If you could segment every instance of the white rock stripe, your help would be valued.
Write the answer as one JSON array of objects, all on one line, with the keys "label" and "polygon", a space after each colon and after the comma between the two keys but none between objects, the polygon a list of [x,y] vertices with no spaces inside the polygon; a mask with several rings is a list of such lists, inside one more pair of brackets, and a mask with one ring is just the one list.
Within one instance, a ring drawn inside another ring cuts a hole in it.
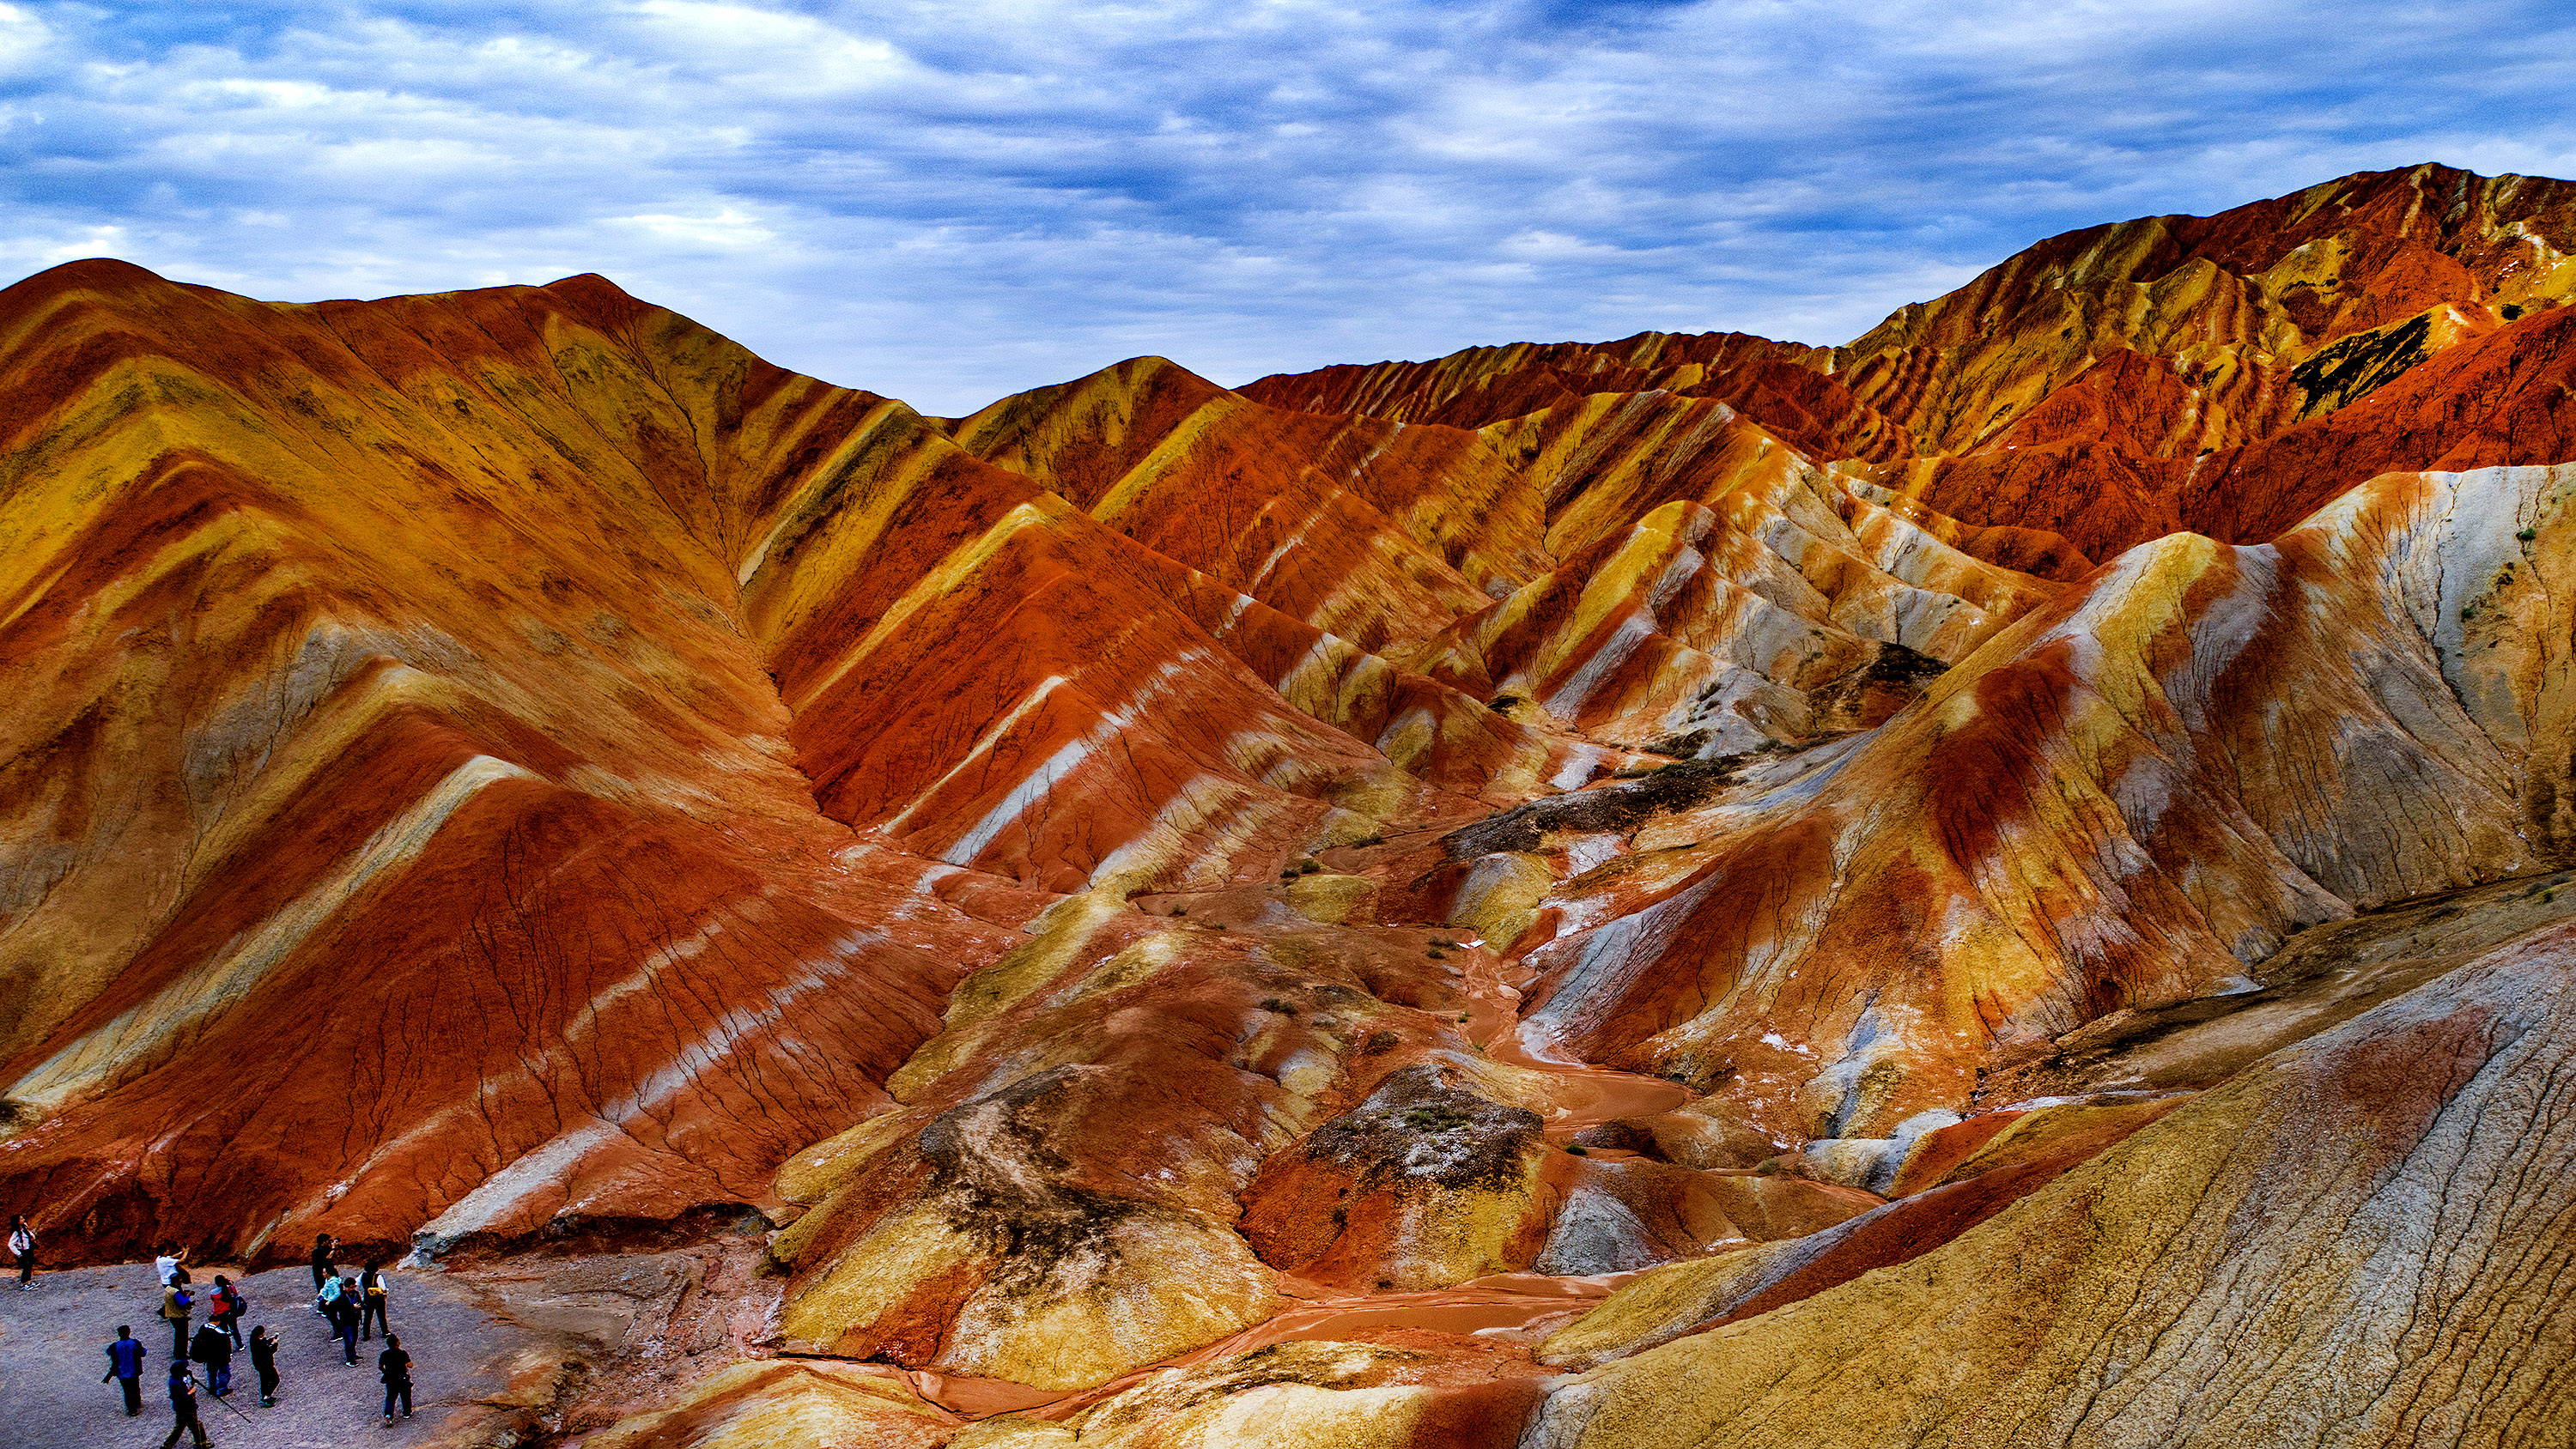
[{"label": "white rock stripe", "polygon": [[537,778],[519,765],[479,754],[453,770],[422,797],[382,827],[337,870],[267,918],[256,930],[137,1004],[62,1048],[13,1086],[8,1094],[50,1112],[79,1091],[108,1084],[111,1077],[165,1048],[249,994],[318,927],[380,873],[416,857],[454,812],[483,788],[503,778]]}]

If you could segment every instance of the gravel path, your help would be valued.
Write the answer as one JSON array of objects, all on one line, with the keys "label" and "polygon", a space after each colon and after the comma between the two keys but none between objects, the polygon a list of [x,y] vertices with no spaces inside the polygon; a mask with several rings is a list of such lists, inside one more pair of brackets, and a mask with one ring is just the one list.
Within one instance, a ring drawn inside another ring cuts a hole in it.
[{"label": "gravel path", "polygon": [[[539,1341],[529,1330],[487,1315],[462,1285],[433,1271],[405,1270],[389,1275],[391,1323],[413,1360],[415,1418],[381,1428],[381,1387],[373,1362],[382,1341],[360,1343],[360,1366],[346,1367],[323,1322],[309,1307],[311,1273],[301,1266],[245,1277],[226,1268],[251,1305],[242,1332],[264,1323],[280,1341],[278,1403],[262,1409],[246,1352],[235,1356],[233,1393],[220,1403],[205,1391],[200,1371],[200,1415],[213,1443],[250,1449],[347,1449],[356,1445],[424,1446],[441,1441],[442,1430],[483,1420],[483,1402],[502,1390],[502,1363]],[[150,1263],[38,1273],[32,1290],[16,1291],[13,1274],[0,1289],[0,1415],[14,1449],[107,1449],[157,1445],[173,1423],[165,1386],[170,1344],[167,1325],[157,1318],[158,1291]],[[108,1362],[103,1350],[121,1322],[146,1346],[143,1415],[126,1419],[117,1385],[99,1382]],[[191,1267],[199,1284],[210,1286],[216,1267]]]}]

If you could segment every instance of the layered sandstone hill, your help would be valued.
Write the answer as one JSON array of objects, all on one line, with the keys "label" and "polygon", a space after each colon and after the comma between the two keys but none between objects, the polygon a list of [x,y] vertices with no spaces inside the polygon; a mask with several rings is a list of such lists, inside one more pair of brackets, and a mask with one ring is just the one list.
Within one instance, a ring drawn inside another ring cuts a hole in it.
[{"label": "layered sandstone hill", "polygon": [[2058,237],[1834,350],[1728,335],[1501,348],[1222,386],[1148,357],[947,420],[790,374],[604,281],[310,306],[261,303],[88,261],[0,292],[0,1196],[34,1207],[53,1259],[130,1257],[169,1237],[212,1255],[291,1259],[311,1232],[453,1262],[756,1231],[763,1270],[720,1315],[672,1307],[652,1398],[566,1391],[548,1431],[604,1445],[2560,1443],[2572,1158],[2565,992],[2576,845],[2576,452],[2565,410],[2576,186],[2427,169],[2354,177],[2212,218],[2155,218]]},{"label": "layered sandstone hill", "polygon": [[2267,540],[2344,490],[2382,471],[2564,461],[2576,452],[2567,303],[2576,282],[2576,184],[2427,167],[2352,176],[2208,217],[2159,216],[2086,229],[2043,241],[1940,299],[1904,308],[1844,348],[1802,348],[1734,335],[1641,335],[1616,343],[1474,349],[1428,363],[1391,363],[1262,378],[1242,391],[1279,407],[1480,425],[1603,399],[1646,408],[1669,398],[1715,398],[1819,459],[1854,459],[1870,477],[1969,523],[2052,530],[2095,559],[2182,529],[2240,544]]}]

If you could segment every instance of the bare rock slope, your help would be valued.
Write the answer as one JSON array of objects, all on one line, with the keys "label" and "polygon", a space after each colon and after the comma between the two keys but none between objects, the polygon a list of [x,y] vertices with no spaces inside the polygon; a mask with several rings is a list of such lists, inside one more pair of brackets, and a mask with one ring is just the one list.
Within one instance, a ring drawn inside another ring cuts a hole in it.
[{"label": "bare rock slope", "polygon": [[2576,209],[2569,184],[2423,168],[2347,178],[2209,218],[2150,218],[2058,237],[1836,349],[1719,335],[1497,348],[1222,387],[1149,357],[948,419],[788,373],[600,279],[371,302],[267,304],[86,261],[0,291],[0,1199],[32,1207],[54,1262],[130,1260],[161,1239],[265,1265],[316,1233],[476,1269],[528,1314],[587,1312],[559,1254],[602,1254],[678,1295],[583,1351],[602,1373],[526,1427],[604,1445],[2556,1444],[2570,1437],[2568,1001],[2576,842],[2576,453],[2564,416]]}]

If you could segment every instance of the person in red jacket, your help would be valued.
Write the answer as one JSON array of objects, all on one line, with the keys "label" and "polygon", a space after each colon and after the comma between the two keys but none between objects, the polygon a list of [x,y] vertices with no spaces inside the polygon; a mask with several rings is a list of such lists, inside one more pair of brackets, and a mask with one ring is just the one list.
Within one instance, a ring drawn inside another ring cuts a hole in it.
[{"label": "person in red jacket", "polygon": [[228,1336],[235,1350],[243,1347],[243,1339],[237,1323],[247,1305],[237,1286],[224,1274],[214,1274],[214,1287],[208,1297],[209,1322]]}]

